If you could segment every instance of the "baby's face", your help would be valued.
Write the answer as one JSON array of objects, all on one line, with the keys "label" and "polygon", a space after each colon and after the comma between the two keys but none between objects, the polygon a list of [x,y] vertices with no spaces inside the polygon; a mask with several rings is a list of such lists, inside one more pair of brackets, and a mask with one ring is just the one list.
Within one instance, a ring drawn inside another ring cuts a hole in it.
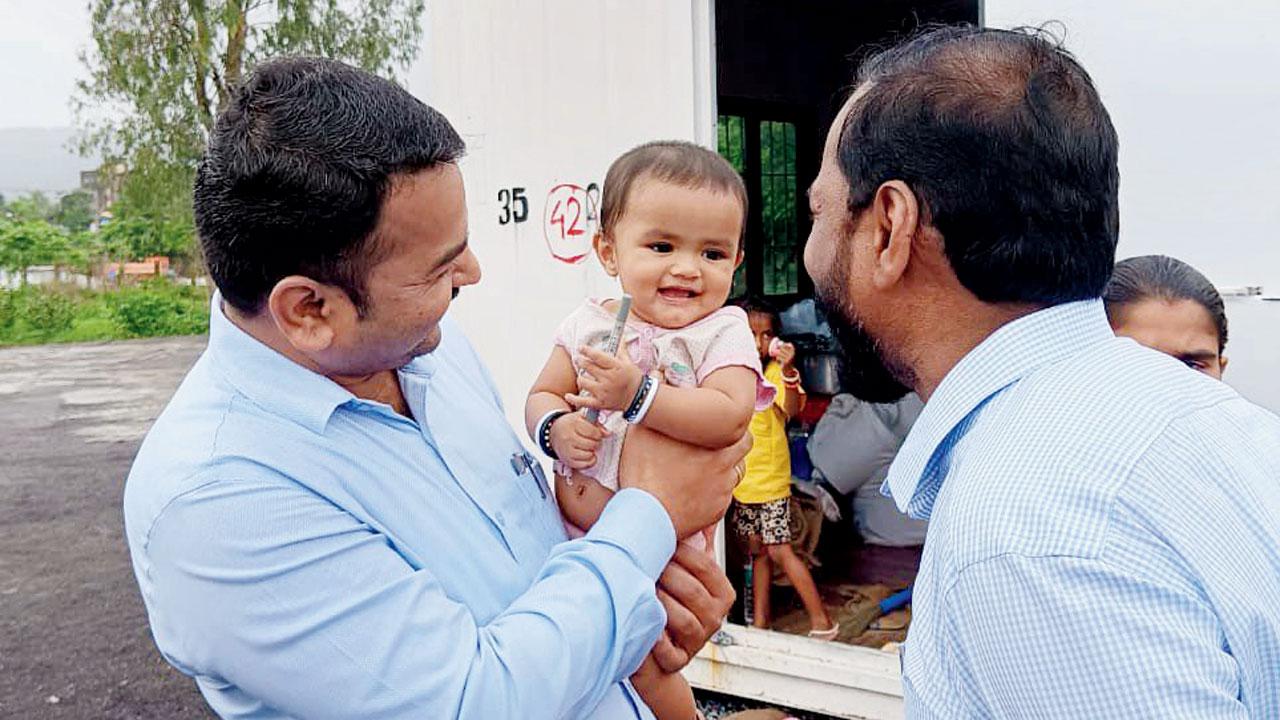
[{"label": "baby's face", "polygon": [[734,270],[743,258],[739,246],[743,210],[735,195],[708,188],[694,189],[646,178],[633,184],[625,211],[614,229],[612,238],[600,241],[599,255],[607,270],[619,277],[624,291],[633,297],[632,313],[641,320],[665,328],[681,328],[703,318],[723,306],[731,290]]}]

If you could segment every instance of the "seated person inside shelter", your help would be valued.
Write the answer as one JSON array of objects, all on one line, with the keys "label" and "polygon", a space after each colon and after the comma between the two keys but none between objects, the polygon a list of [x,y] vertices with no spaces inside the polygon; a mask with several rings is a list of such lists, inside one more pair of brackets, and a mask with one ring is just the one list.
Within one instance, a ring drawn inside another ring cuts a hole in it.
[{"label": "seated person inside shelter", "polygon": [[1211,282],[1202,274],[1185,262],[1164,255],[1149,255],[1125,259],[1117,263],[1103,296],[1109,322],[1117,335],[1131,338],[1140,344],[1170,355],[1193,369],[1220,380],[1227,365],[1227,358],[1223,353],[1228,337],[1228,325],[1222,298]]},{"label": "seated person inside shelter", "polygon": [[884,403],[865,402],[849,394],[836,394],[811,434],[808,444],[808,454],[814,469],[815,480],[824,480],[840,493],[852,496],[853,520],[858,534],[866,544],[893,547],[914,547],[924,544],[927,522],[911,518],[899,510],[890,498],[882,494],[880,488],[896,455],[924,405],[916,394],[911,393],[896,402]]},{"label": "seated person inside shelter", "polygon": [[[806,443],[800,447],[803,455],[798,472],[800,478],[814,480],[801,486],[815,491],[830,521],[839,519],[837,505],[832,499],[829,509],[823,499],[823,482],[842,495],[851,496],[853,521],[860,538],[868,544],[889,547],[917,547],[923,545],[927,523],[904,515],[880,490],[889,468],[923,407],[922,401],[913,392],[894,402],[873,403],[861,400],[848,393],[839,392],[842,383],[838,382],[829,388],[835,391],[813,426]],[[797,303],[781,313],[783,336],[831,338],[832,330],[811,298]]]}]

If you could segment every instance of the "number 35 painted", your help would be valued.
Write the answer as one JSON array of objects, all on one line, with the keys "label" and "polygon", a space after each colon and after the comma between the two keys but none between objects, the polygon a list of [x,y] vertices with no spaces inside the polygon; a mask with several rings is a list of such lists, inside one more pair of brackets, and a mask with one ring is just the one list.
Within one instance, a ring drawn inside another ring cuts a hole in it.
[{"label": "number 35 painted", "polygon": [[500,225],[506,225],[510,223],[521,223],[527,221],[529,209],[528,200],[524,195],[526,188],[520,187],[499,189],[498,200],[501,210],[498,221]]}]

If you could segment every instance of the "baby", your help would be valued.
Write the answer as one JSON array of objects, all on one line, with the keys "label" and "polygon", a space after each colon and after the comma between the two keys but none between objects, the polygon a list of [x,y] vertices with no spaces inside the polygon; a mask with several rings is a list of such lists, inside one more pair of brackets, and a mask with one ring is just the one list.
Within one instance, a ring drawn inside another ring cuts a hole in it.
[{"label": "baby", "polygon": [[[752,332],[742,309],[724,306],[732,287],[734,271],[743,259],[742,238],[746,212],[746,189],[740,177],[723,158],[698,145],[676,141],[648,143],[623,154],[609,168],[602,192],[601,227],[593,242],[599,260],[633,300],[617,355],[601,351],[615,324],[618,300],[589,300],[561,324],[552,354],[530,392],[525,411],[530,435],[556,463],[556,496],[570,533],[578,536],[591,527],[618,486],[618,462],[627,427],[635,423],[683,442],[709,448],[729,447],[743,437],[756,410],[770,407],[775,389],[765,381]],[[665,674],[649,656],[631,681],[659,720],[688,720],[696,715],[691,689],[679,674]],[[711,527],[684,541],[710,550]],[[589,421],[582,409],[601,410],[599,424]]]}]

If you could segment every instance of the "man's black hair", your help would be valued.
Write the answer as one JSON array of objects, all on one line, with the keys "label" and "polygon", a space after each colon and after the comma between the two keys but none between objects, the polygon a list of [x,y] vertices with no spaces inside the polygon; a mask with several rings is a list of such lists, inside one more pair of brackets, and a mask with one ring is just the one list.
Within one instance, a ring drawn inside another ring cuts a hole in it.
[{"label": "man's black hair", "polygon": [[1189,300],[1201,305],[1209,315],[1217,333],[1219,354],[1224,350],[1228,337],[1228,324],[1223,300],[1215,287],[1204,275],[1188,264],[1172,257],[1156,255],[1129,258],[1117,263],[1103,296],[1108,315],[1114,321],[1127,305],[1149,299],[1166,301]]},{"label": "man's black hair", "polygon": [[865,93],[855,102],[842,129],[837,152],[842,171],[850,184],[849,207],[855,215],[868,207],[879,185],[893,179],[904,181],[922,202],[922,218],[941,232],[947,258],[962,284],[983,301],[1049,305],[1100,296],[1113,268],[1118,229],[1117,135],[1088,74],[1060,44],[1040,31],[948,26],[929,30],[867,59],[860,67],[856,86]]},{"label": "man's black hair", "polygon": [[195,222],[208,270],[225,300],[242,312],[256,315],[278,280],[295,273],[343,289],[362,312],[366,311],[365,275],[380,258],[374,230],[394,178],[458,160],[466,146],[445,117],[394,83],[333,60],[292,56],[260,64],[231,94],[217,120],[196,175],[194,191]]}]

